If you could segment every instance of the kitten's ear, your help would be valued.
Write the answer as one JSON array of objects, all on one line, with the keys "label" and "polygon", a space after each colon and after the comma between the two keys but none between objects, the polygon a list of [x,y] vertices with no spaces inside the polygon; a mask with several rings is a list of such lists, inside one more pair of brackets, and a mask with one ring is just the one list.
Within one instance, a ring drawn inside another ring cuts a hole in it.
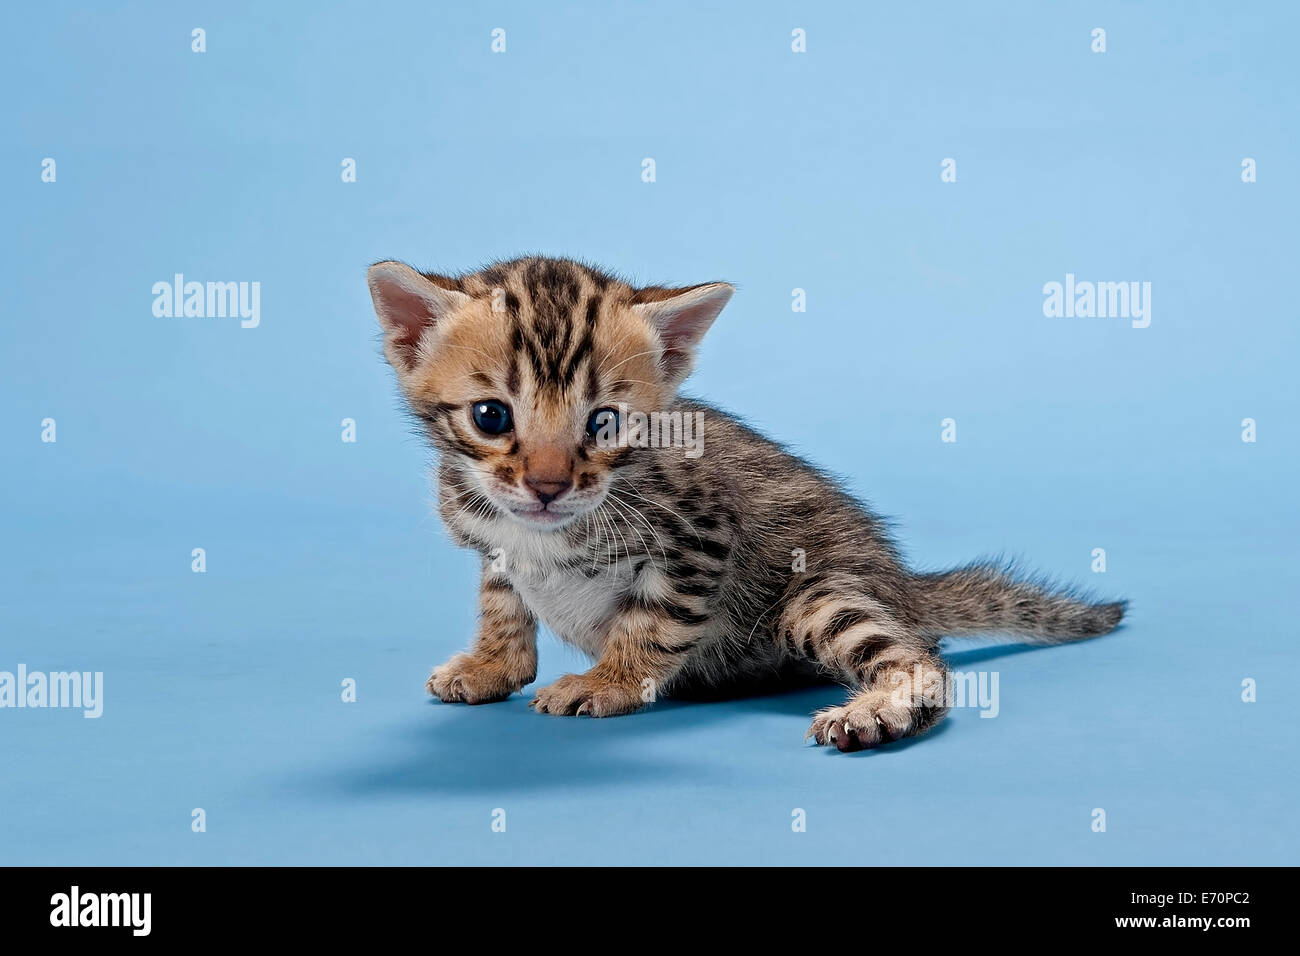
[{"label": "kitten's ear", "polygon": [[376,314],[384,333],[385,352],[390,362],[399,373],[411,372],[418,360],[418,348],[424,333],[456,309],[470,301],[468,296],[454,289],[446,287],[400,262],[386,261],[370,266],[367,279]]},{"label": "kitten's ear", "polygon": [[635,293],[633,310],[645,318],[658,334],[664,345],[663,365],[666,377],[674,389],[690,372],[696,347],[734,292],[734,287],[727,283],[717,282],[681,289],[647,288]]}]

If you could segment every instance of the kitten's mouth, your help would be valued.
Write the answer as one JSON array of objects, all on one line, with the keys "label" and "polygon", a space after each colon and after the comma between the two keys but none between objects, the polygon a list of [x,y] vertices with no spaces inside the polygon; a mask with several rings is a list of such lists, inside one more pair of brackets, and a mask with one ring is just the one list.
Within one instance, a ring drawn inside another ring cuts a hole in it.
[{"label": "kitten's mouth", "polygon": [[575,517],[574,513],[551,511],[547,506],[543,505],[533,508],[517,508],[513,507],[509,509],[512,514],[525,522],[546,526],[552,526],[564,523]]}]

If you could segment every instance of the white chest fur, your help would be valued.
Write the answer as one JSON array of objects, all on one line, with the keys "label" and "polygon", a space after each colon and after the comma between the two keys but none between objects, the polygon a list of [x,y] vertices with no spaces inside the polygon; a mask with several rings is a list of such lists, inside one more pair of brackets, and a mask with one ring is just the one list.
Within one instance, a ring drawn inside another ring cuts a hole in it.
[{"label": "white chest fur", "polygon": [[565,543],[562,536],[497,522],[491,539],[499,544],[493,563],[504,574],[535,616],[561,639],[580,648],[590,656],[598,657],[603,646],[603,626],[608,622],[620,599],[627,591],[634,575],[632,565],[625,559],[616,563],[601,555],[590,562],[582,561],[577,568],[571,566],[577,552]]},{"label": "white chest fur", "polygon": [[533,569],[508,571],[508,577],[531,611],[560,638],[580,648],[592,657],[598,657],[603,645],[603,627],[614,610],[621,593],[627,586],[629,572],[625,565],[617,576],[602,569],[596,577],[588,578],[580,573],[555,569]]}]

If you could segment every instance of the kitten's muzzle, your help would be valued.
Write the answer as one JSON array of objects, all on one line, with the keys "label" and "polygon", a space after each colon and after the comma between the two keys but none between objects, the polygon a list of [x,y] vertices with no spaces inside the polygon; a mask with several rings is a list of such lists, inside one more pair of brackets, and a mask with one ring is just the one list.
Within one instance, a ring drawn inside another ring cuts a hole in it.
[{"label": "kitten's muzzle", "polygon": [[515,516],[528,522],[543,525],[556,525],[568,522],[575,516],[570,512],[558,512],[544,504],[539,507],[530,509],[514,508],[509,509]]},{"label": "kitten's muzzle", "polygon": [[574,483],[573,458],[570,448],[558,443],[548,442],[529,449],[525,456],[522,483],[533,494],[544,509],[571,489]]},{"label": "kitten's muzzle", "polygon": [[547,505],[561,496],[572,486],[572,480],[545,482],[541,482],[525,479],[525,483],[534,493],[543,506]]}]

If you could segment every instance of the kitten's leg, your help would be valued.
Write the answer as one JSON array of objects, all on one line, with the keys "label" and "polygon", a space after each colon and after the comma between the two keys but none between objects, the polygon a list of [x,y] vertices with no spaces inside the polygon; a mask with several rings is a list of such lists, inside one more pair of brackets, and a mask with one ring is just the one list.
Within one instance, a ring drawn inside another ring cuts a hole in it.
[{"label": "kitten's leg", "polygon": [[825,709],[816,713],[807,734],[819,744],[834,744],[841,752],[872,748],[894,740],[923,733],[939,722],[948,710],[947,670],[942,660],[934,656],[908,654],[899,656],[880,669],[870,683],[852,695],[844,705]]},{"label": "kitten's leg", "polygon": [[426,684],[428,692],[446,702],[485,703],[503,700],[535,679],[537,670],[536,621],[508,580],[485,563],[479,591],[480,618],[477,637],[470,652],[457,654],[444,664],[434,669]]},{"label": "kitten's leg", "polygon": [[594,667],[582,674],[564,676],[554,683],[540,689],[531,704],[539,713],[601,717],[629,713],[656,699],[682,667],[689,653],[703,637],[708,618],[671,598],[659,600],[634,599],[628,602],[610,624],[602,653]]},{"label": "kitten's leg", "polygon": [[798,597],[783,613],[780,620],[781,634],[791,650],[816,661],[823,671],[856,689],[844,706],[827,708],[817,713],[807,734],[819,744],[833,744],[843,751],[874,747],[890,741],[924,732],[942,719],[947,709],[947,669],[928,640],[900,623],[881,603],[853,588],[850,580],[828,580],[804,587]]}]

